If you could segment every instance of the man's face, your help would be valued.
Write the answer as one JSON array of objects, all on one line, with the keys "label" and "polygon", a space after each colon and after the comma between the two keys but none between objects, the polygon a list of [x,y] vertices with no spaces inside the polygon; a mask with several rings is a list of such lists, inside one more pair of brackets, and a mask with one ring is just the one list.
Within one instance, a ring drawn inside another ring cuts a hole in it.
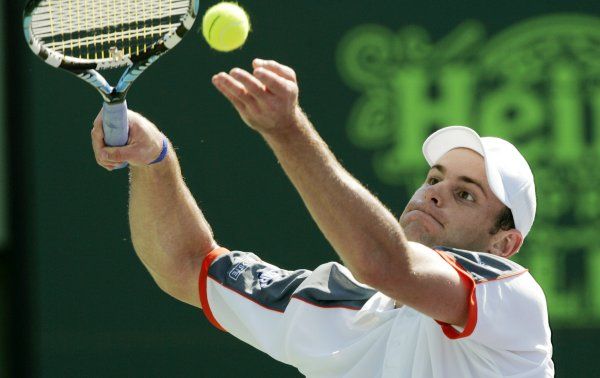
[{"label": "man's face", "polygon": [[493,193],[488,185],[483,157],[470,149],[460,148],[449,151],[431,168],[423,185],[416,191],[400,217],[400,222],[409,241],[419,242],[430,247],[443,246],[479,251],[489,251],[492,238],[490,233],[504,205]]}]

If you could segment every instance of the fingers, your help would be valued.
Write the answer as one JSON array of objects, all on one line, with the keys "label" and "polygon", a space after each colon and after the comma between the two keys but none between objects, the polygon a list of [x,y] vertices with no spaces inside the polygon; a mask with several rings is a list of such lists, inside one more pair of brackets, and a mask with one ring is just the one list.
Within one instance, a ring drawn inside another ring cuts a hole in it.
[{"label": "fingers", "polygon": [[97,164],[103,167],[108,170],[112,170],[116,166],[102,158],[102,151],[105,146],[104,139],[103,141],[104,134],[102,126],[102,109],[95,119],[93,123],[93,127],[91,131],[91,137],[92,145],[95,157]]},{"label": "fingers", "polygon": [[104,141],[104,134],[102,120],[102,109],[94,120],[93,127],[91,133],[92,146],[97,164],[110,171],[114,169],[125,161],[127,160],[128,152],[118,151],[114,151],[115,148],[107,147]]},{"label": "fingers", "polygon": [[101,149],[105,147],[105,144],[103,140],[103,136],[102,127],[99,127],[99,128],[95,126],[92,130],[91,134],[92,140],[92,145],[95,155],[96,153],[97,156]]},{"label": "fingers", "polygon": [[229,74],[222,72],[214,76],[212,80],[217,89],[234,105],[244,122],[256,131],[271,130],[283,121],[290,119],[290,114],[295,111],[298,101],[298,87],[296,80],[295,72],[290,68],[273,61],[263,61],[258,59],[253,62],[254,67],[253,74],[239,68],[232,69]]},{"label": "fingers", "polygon": [[231,70],[230,75],[240,82],[244,86],[248,93],[255,97],[259,98],[267,94],[266,90],[265,85],[256,78],[246,71],[239,68],[235,68]]},{"label": "fingers", "polygon": [[254,76],[246,71],[239,68],[235,68],[230,71],[230,74],[220,73],[213,77],[213,84],[239,109],[244,109],[249,106],[254,108],[257,104],[255,100],[259,101],[271,94],[284,94],[297,93],[296,76],[294,71],[290,68],[271,60],[267,61],[259,59],[253,60],[254,72]]},{"label": "fingers", "polygon": [[93,145],[96,161],[100,165],[105,168],[113,168],[129,160],[129,159],[132,154],[132,152],[129,146],[121,147],[106,147],[101,141],[100,143],[93,139]]},{"label": "fingers", "polygon": [[105,163],[100,165],[102,166],[102,167],[109,171],[112,171],[121,165],[122,164],[114,163]]},{"label": "fingers", "polygon": [[101,109],[97,115],[93,123],[94,128],[100,127],[101,129],[102,125],[102,116],[103,110]]},{"label": "fingers", "polygon": [[155,160],[160,154],[163,148],[163,144],[165,137],[155,125],[140,114],[130,111],[128,112],[129,128],[129,137],[128,144],[124,146],[114,147],[110,147],[105,144],[101,115],[96,118],[91,134],[93,148],[96,160],[98,164],[108,170],[112,170],[122,165],[123,163],[128,162],[130,166],[144,166]]},{"label": "fingers", "polygon": [[259,67],[254,70],[254,76],[260,80],[266,87],[269,91],[276,95],[293,95],[297,94],[297,88],[296,84],[291,82],[283,77],[273,72],[262,67]]},{"label": "fingers", "polygon": [[242,98],[243,96],[247,96],[247,92],[244,86],[232,77],[225,73],[220,73],[212,77],[212,81],[216,88],[234,105],[238,111],[243,111],[246,107]]},{"label": "fingers", "polygon": [[254,59],[253,64],[253,68],[255,69],[259,68],[263,68],[273,72],[278,75],[282,77],[295,83],[297,83],[297,79],[295,71],[291,68],[287,66],[281,64],[273,60]]}]

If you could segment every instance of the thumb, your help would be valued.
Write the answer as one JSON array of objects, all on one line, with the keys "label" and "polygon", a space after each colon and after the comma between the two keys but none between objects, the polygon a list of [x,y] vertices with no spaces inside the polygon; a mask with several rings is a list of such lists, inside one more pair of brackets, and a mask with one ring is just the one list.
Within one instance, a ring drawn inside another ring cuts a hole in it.
[{"label": "thumb", "polygon": [[110,162],[121,163],[130,160],[133,156],[133,150],[131,145],[120,147],[104,147],[101,152],[103,159]]}]

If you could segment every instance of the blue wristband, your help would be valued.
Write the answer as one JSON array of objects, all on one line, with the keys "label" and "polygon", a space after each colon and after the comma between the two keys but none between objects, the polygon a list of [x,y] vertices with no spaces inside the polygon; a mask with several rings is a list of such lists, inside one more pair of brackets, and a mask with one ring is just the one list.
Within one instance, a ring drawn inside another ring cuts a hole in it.
[{"label": "blue wristband", "polygon": [[161,152],[159,156],[153,161],[148,164],[150,165],[155,164],[161,162],[166,156],[168,152],[168,141],[166,137],[163,138],[163,143]]}]

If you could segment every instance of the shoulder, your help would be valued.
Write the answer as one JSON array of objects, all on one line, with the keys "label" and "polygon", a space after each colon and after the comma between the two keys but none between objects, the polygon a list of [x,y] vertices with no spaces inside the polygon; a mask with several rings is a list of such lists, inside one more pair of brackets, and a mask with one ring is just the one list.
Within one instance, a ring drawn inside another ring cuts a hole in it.
[{"label": "shoulder", "polygon": [[475,315],[473,316],[475,324],[471,338],[487,346],[507,350],[538,350],[541,345],[544,356],[551,351],[550,331],[548,321],[547,304],[543,290],[528,271],[528,270],[515,262],[489,253],[475,252],[450,248],[436,247],[435,250],[444,255],[444,258],[470,276],[474,282],[474,300]]},{"label": "shoulder", "polygon": [[521,275],[527,272],[528,270],[515,262],[499,256],[488,253],[480,252],[476,252],[453,248],[441,247],[434,247],[435,250],[443,252],[457,263],[472,277],[476,284],[508,278]]},{"label": "shoulder", "polygon": [[477,295],[477,301],[481,306],[485,300],[486,306],[495,301],[501,304],[506,310],[508,302],[512,303],[507,307],[526,308],[530,311],[539,312],[540,316],[546,317],[547,309],[546,299],[543,290],[526,268],[513,261],[489,253],[468,251],[454,248],[436,247],[435,250],[445,255],[446,259],[451,259],[455,264],[457,269],[461,269],[473,279]]}]

